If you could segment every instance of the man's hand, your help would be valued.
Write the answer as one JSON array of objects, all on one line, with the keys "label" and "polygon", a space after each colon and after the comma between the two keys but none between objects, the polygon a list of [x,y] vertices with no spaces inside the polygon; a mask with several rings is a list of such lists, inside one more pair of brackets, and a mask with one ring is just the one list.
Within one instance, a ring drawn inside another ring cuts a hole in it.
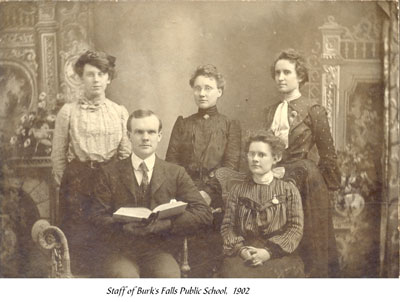
[{"label": "man's hand", "polygon": [[171,220],[167,219],[158,220],[158,219],[147,225],[143,225],[142,223],[133,222],[125,224],[123,227],[123,231],[128,234],[130,235],[137,236],[142,236],[140,237],[146,236],[150,234],[157,234],[170,229],[171,225]]},{"label": "man's hand", "polygon": [[206,201],[207,205],[210,205],[212,200],[211,199],[210,195],[206,192],[202,190],[200,191],[199,191],[204,200]]},{"label": "man's hand", "polygon": [[271,257],[270,253],[265,249],[263,248],[257,248],[249,246],[245,248],[247,249],[242,250],[241,255],[242,259],[244,260],[246,264],[254,267],[257,266],[261,265],[266,261],[268,261]]}]

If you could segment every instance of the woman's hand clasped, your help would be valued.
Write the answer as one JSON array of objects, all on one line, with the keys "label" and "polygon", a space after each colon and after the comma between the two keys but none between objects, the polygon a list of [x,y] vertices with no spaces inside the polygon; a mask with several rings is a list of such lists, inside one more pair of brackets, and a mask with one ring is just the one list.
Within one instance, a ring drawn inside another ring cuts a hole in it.
[{"label": "woman's hand clasped", "polygon": [[240,257],[242,258],[246,265],[248,265],[254,267],[262,265],[265,261],[268,261],[271,257],[270,253],[265,249],[263,248],[257,248],[250,246],[246,246],[246,247],[242,249],[240,253]]}]

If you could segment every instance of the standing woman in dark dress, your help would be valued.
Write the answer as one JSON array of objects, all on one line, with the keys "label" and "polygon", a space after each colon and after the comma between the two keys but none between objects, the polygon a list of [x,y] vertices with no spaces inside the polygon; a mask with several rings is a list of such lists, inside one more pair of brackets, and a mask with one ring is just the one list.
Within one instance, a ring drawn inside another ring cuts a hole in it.
[{"label": "standing woman in dark dress", "polygon": [[52,155],[53,173],[55,180],[60,186],[59,204],[60,219],[59,223],[67,237],[71,254],[72,268],[75,273],[92,271],[91,268],[102,252],[95,248],[96,240],[93,236],[93,230],[87,220],[87,215],[91,205],[93,186],[93,180],[100,167],[111,161],[128,157],[130,153],[130,144],[127,134],[126,124],[128,116],[127,110],[123,107],[106,98],[105,91],[113,78],[115,70],[115,58],[102,52],[88,50],[78,59],[74,67],[83,84],[83,95],[75,101],[64,105],[58,113],[55,126]]},{"label": "standing woman in dark dress", "polygon": [[[216,168],[227,167],[235,170],[239,170],[241,146],[241,128],[238,121],[230,119],[217,110],[217,101],[223,94],[225,83],[224,78],[212,64],[197,67],[189,82],[193,90],[194,100],[198,108],[198,112],[186,118],[179,116],[173,128],[166,156],[167,161],[183,166],[191,177],[205,200],[214,208],[223,208],[221,190],[215,176]],[[189,243],[190,257],[193,250],[207,249],[211,252],[222,254],[222,245],[221,241],[221,251],[217,251],[216,244],[213,240],[221,240],[219,234],[219,228],[222,217],[217,215],[214,219],[214,227],[216,236],[196,240],[195,246],[191,248]],[[193,261],[203,262],[212,261],[212,256],[207,257],[207,251],[203,250],[200,255],[191,257],[193,271],[196,271],[196,265]],[[206,245],[200,248],[200,244]]]},{"label": "standing woman in dark dress", "polygon": [[[338,271],[338,262],[335,238],[333,233],[332,210],[329,195],[329,190],[337,190],[340,185],[340,173],[337,163],[337,159],[326,111],[324,107],[315,103],[301,95],[299,88],[308,81],[308,72],[303,58],[293,49],[281,52],[271,67],[271,74],[276,83],[278,89],[282,96],[280,101],[266,109],[265,127],[272,130],[276,136],[280,137],[285,142],[286,146],[280,165],[284,166],[286,170],[286,176],[295,180],[301,194],[304,213],[304,235],[298,251],[304,260],[306,274],[311,277],[334,277]],[[318,165],[308,157],[311,149],[316,144],[319,156],[319,161]]]}]

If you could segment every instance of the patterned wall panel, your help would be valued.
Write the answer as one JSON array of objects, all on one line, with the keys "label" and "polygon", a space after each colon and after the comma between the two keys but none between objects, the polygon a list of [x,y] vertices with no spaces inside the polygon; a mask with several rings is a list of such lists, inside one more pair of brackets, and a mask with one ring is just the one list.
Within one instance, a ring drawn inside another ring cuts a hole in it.
[{"label": "patterned wall panel", "polygon": [[[1,75],[0,80],[0,130],[3,134],[5,130],[9,130],[23,112],[36,106],[38,86],[37,79],[39,73],[36,49],[36,39],[34,25],[37,19],[37,8],[34,4],[29,3],[21,7],[14,3],[2,4],[2,8],[0,11],[0,66]],[[7,129],[4,128],[7,124]]]},{"label": "patterned wall panel", "polygon": [[65,102],[70,102],[77,99],[81,92],[81,84],[80,80],[73,70],[73,65],[81,54],[92,47],[91,36],[91,9],[89,4],[85,3],[60,3],[57,10],[59,25],[60,49],[59,53],[60,57],[60,83],[61,90],[65,97]]},{"label": "patterned wall panel", "polygon": [[[2,236],[0,248],[1,262],[9,264],[0,268],[0,276],[18,277],[40,276],[40,273],[31,271],[30,265],[39,263],[37,258],[30,262],[32,242],[30,232],[33,222],[40,217],[55,222],[57,215],[57,191],[52,179],[49,152],[40,155],[37,151],[41,142],[49,143],[51,148],[51,139],[47,142],[35,135],[41,133],[42,128],[25,128],[25,121],[35,117],[39,109],[47,111],[45,126],[53,128],[55,115],[60,104],[60,87],[67,94],[72,96],[78,85],[76,79],[72,80],[71,67],[77,55],[90,46],[87,42],[91,15],[88,3],[57,3],[49,1],[41,2],[1,3],[0,16],[0,119],[1,151],[0,166],[1,170],[0,222],[3,226],[7,236]],[[29,131],[36,138],[36,144],[27,144],[30,140],[25,138],[21,148],[26,152],[14,152],[13,138],[28,135]],[[50,134],[51,129],[46,128]]]},{"label": "patterned wall panel", "polygon": [[376,15],[370,15],[365,17],[351,29],[344,27],[337,23],[334,17],[330,16],[320,29],[322,36],[320,56],[321,88],[322,105],[326,107],[336,147],[339,151],[339,161],[342,173],[342,188],[334,195],[334,226],[340,257],[341,272],[343,277],[375,277],[379,276],[380,230],[380,216],[383,198],[382,183],[383,168],[382,164],[383,128],[383,104],[380,51],[382,44],[380,37],[381,25]]}]

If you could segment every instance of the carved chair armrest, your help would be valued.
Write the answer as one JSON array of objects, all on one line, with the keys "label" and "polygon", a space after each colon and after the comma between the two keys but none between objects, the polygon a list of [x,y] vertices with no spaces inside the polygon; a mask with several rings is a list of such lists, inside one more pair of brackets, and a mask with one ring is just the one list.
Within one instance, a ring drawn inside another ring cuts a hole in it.
[{"label": "carved chair armrest", "polygon": [[68,244],[66,237],[62,230],[56,226],[52,226],[47,220],[41,219],[36,221],[32,228],[32,232],[31,233],[33,241],[37,244],[44,250],[50,252],[48,257],[51,257],[51,270],[50,277],[55,278],[69,278],[73,277],[70,267],[70,258]]},{"label": "carved chair armrest", "polygon": [[[33,225],[31,235],[33,240],[39,247],[45,251],[49,251],[49,261],[51,264],[51,270],[50,277],[55,278],[70,278],[74,277],[71,272],[70,263],[70,258],[68,244],[66,237],[62,230],[56,226],[52,226],[47,220],[40,219]],[[188,247],[187,238],[185,235],[181,252],[180,267],[183,278],[188,276],[190,269],[188,258]]]},{"label": "carved chair armrest", "polygon": [[230,169],[231,168],[221,167],[223,168],[218,168],[215,173],[215,175],[217,179],[220,184],[222,191],[222,198],[224,203],[224,207],[226,206],[227,198],[231,189],[234,184],[244,181],[247,176],[247,174],[245,173]]}]

